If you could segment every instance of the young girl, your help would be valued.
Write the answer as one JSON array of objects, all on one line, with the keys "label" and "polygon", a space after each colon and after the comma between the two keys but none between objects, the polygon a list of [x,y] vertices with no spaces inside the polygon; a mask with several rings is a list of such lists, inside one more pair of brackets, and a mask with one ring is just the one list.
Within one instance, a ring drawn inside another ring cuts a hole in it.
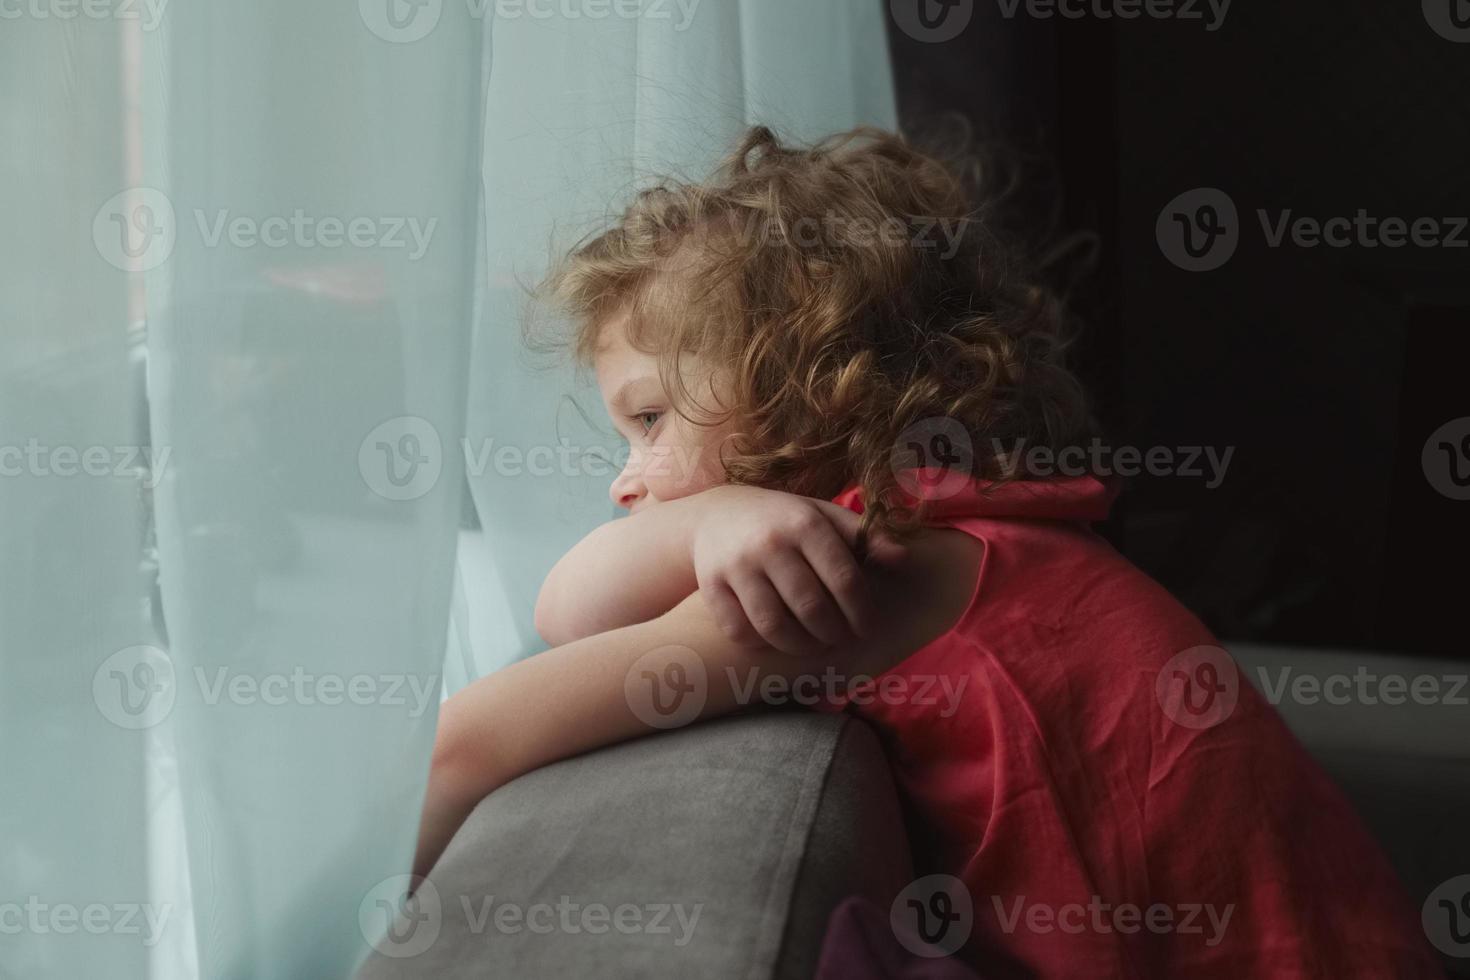
[{"label": "young girl", "polygon": [[1062,310],[1003,250],[948,169],[891,135],[862,130],[801,150],[756,127],[709,184],[663,186],[642,193],[616,226],[579,247],[549,281],[578,324],[577,353],[593,366],[608,412],[632,451],[610,494],[630,515],[595,530],[551,571],[537,604],[537,628],[554,648],[478,681],[443,705],[415,870],[424,875],[472,808],[494,789],[536,767],[607,744],[739,708],[751,700],[751,670],[824,692],[819,708],[858,713],[882,733],[901,789],[924,825],[914,828],[920,867],[958,877],[974,904],[967,958],[989,976],[1400,977],[1439,975],[1393,873],[1334,788],[1192,615],[1086,528],[1106,514],[1116,488],[1090,476],[1032,480],[1015,460],[1086,444],[1093,434],[1082,389],[1063,361]]}]

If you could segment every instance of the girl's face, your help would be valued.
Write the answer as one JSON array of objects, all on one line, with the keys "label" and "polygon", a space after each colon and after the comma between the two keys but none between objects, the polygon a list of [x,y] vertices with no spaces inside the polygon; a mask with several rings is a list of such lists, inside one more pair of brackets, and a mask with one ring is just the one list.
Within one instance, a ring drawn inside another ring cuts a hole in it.
[{"label": "girl's face", "polygon": [[[714,425],[700,425],[676,413],[659,375],[657,356],[632,347],[627,335],[627,315],[612,316],[601,328],[594,364],[598,385],[610,418],[630,445],[628,462],[610,488],[612,502],[634,513],[656,503],[689,496],[726,482],[719,451],[735,430],[733,418]],[[683,382],[698,404],[721,405],[713,373],[694,357],[685,357]]]}]

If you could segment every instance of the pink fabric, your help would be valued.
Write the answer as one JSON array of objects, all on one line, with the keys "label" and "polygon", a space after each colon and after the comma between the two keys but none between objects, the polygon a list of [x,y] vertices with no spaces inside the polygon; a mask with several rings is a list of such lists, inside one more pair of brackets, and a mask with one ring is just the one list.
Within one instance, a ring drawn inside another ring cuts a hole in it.
[{"label": "pink fabric", "polygon": [[[955,627],[887,672],[910,680],[907,691],[932,690],[925,678],[963,687],[957,710],[878,697],[845,706],[883,732],[900,788],[923,823],[918,866],[959,876],[973,897],[973,931],[964,955],[987,977],[1397,978],[1442,976],[1395,874],[1342,796],[1223,652],[1211,660],[1215,639],[1195,617],[1085,526],[1105,515],[1117,490],[1089,476],[1051,482],[987,486],[971,482],[931,504],[929,521],[968,533],[986,545],[973,601]],[[1185,714],[1162,694],[1176,678],[1206,685],[1192,692],[1216,717]],[[912,479],[917,496],[955,490],[941,481]],[[860,493],[850,489],[834,501],[861,513]]]},{"label": "pink fabric", "polygon": [[955,958],[941,955],[920,955],[901,943],[890,927],[888,914],[865,899],[855,896],[842,902],[829,918],[815,980],[981,980],[971,968]]}]

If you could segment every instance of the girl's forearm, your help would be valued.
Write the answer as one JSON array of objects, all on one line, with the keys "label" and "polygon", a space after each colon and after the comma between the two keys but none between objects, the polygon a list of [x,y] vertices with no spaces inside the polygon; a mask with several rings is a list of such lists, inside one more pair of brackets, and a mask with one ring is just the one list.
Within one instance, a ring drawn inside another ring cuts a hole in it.
[{"label": "girl's forearm", "polygon": [[473,784],[457,774],[453,775],[440,764],[437,748],[422,811],[417,845],[412,872],[418,876],[426,875],[480,799],[467,794],[463,791]]},{"label": "girl's forearm", "polygon": [[[656,618],[568,643],[509,666],[475,682],[445,702],[441,710],[414,871],[425,874],[473,808],[496,788],[533,769],[600,747],[701,718],[727,713],[760,691],[765,677],[779,676],[790,684],[806,673],[822,680],[875,676],[951,627],[970,604],[984,551],[968,533],[946,529],[918,536],[892,566],[879,564],[864,569],[880,605],[874,610],[877,627],[850,643],[809,657],[789,657],[769,648],[740,645],[720,628],[703,593],[694,591]],[[679,691],[698,693],[687,703]]]},{"label": "girl's forearm", "polygon": [[442,706],[414,871],[425,875],[478,801],[517,776],[564,758],[660,729],[649,722],[652,689],[644,686],[646,675],[667,680],[671,663],[681,661],[689,680],[692,656],[703,676],[698,713],[680,722],[729,712],[738,705],[738,695],[729,678],[750,670],[785,674],[820,669],[816,661],[795,659],[770,651],[737,647],[724,637],[697,592],[658,619],[576,641],[531,657],[478,680],[445,702]]},{"label": "girl's forearm", "polygon": [[709,502],[705,495],[695,495],[613,521],[596,529],[557,562],[543,584],[535,610],[536,631],[551,645],[556,646],[654,618],[668,611],[698,588],[689,551],[694,530]]},{"label": "girl's forearm", "polygon": [[[416,873],[425,874],[472,809],[496,788],[533,769],[616,742],[734,710],[773,674],[791,682],[806,673],[818,678],[874,676],[934,638],[959,619],[973,592],[981,552],[963,532],[948,531],[916,541],[900,566],[867,569],[881,599],[877,629],[841,649],[809,657],[789,657],[768,648],[739,645],[720,629],[702,593],[694,592],[654,619],[569,643],[513,664],[468,686],[442,705],[415,867]],[[698,691],[686,709],[677,691]],[[674,716],[659,714],[673,703]]]}]

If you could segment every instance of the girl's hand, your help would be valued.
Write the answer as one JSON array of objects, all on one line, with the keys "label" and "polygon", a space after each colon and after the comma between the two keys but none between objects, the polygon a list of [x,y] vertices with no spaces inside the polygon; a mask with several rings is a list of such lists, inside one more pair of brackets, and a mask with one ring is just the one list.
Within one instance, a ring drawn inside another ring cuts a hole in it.
[{"label": "girl's hand", "polygon": [[[691,556],[697,582],[721,630],[736,643],[752,647],[766,645],[787,654],[810,654],[869,635],[874,627],[868,584],[853,552],[860,516],[829,502],[781,492],[741,486],[725,486],[705,491],[701,518],[692,537]],[[876,539],[869,543],[869,554],[875,561],[892,562],[902,558],[906,549],[892,540]]]}]

